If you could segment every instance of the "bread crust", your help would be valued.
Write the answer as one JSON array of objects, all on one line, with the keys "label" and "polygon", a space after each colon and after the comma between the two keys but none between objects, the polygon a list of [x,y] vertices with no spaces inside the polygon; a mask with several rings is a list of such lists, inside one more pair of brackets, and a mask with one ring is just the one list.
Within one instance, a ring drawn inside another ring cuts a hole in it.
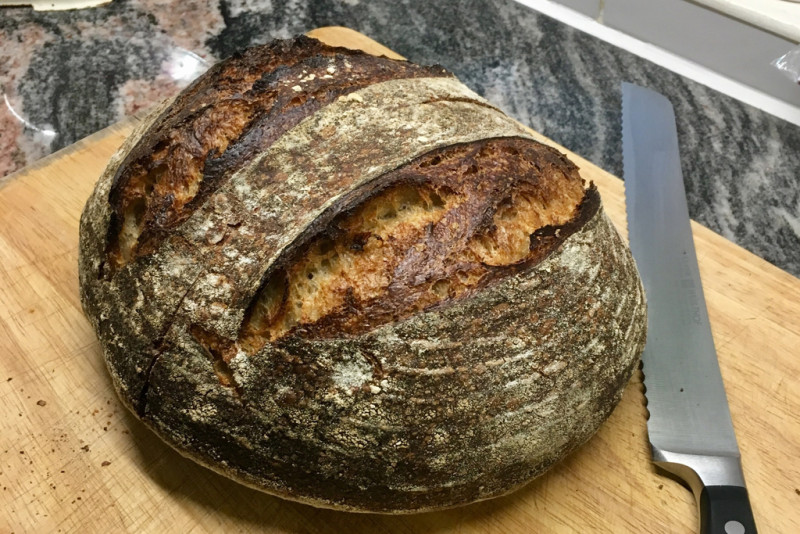
[{"label": "bread crust", "polygon": [[379,81],[337,96],[242,161],[150,249],[131,258],[110,276],[104,271],[117,207],[113,188],[139,142],[184,111],[166,106],[148,117],[114,157],[91,195],[81,219],[79,268],[82,304],[102,343],[108,367],[120,397],[150,428],[184,455],[241,482],[282,497],[316,505],[354,511],[405,513],[450,507],[503,494],[537,476],[592,435],[616,405],[643,349],[646,323],[644,295],[631,255],[604,213],[596,190],[590,187],[576,218],[562,227],[543,228],[537,238],[547,243],[543,253],[464,295],[394,320],[351,331],[328,325],[315,335],[298,328],[252,352],[237,343],[249,307],[276,268],[334,220],[381,188],[394,172],[422,155],[454,145],[506,137],[537,145],[543,167],[548,158],[559,172],[572,173],[575,167],[558,153],[535,142],[526,130],[451,77],[406,77]]}]

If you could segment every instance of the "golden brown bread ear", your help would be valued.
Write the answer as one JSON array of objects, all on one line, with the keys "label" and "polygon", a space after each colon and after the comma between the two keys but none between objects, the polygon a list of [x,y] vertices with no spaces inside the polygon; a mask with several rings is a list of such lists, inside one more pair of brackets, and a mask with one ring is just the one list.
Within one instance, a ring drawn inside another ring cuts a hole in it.
[{"label": "golden brown bread ear", "polygon": [[180,452],[243,483],[286,498],[346,510],[401,513],[450,507],[503,494],[532,479],[591,436],[617,403],[644,347],[645,299],[632,258],[602,210],[597,190],[584,184],[576,167],[558,152],[533,140],[528,132],[442,70],[335,48],[304,37],[254,48],[216,66],[172,102],[152,114],[114,157],[87,204],[81,220],[80,276],[82,304],[102,343],[110,372],[121,398],[143,421]]}]

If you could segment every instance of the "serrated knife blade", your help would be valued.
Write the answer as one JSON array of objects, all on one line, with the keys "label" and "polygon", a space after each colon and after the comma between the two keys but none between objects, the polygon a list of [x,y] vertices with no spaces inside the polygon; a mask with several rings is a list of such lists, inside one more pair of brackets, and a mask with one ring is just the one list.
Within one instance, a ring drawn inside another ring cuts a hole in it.
[{"label": "serrated knife blade", "polygon": [[642,357],[649,417],[647,426],[653,461],[659,467],[683,479],[694,491],[700,510],[700,532],[718,534],[754,534],[756,529],[742,472],[739,452],[709,322],[691,230],[682,175],[674,111],[669,101],[659,93],[628,83],[622,83],[623,165],[630,246],[641,275],[648,301],[648,339]]}]

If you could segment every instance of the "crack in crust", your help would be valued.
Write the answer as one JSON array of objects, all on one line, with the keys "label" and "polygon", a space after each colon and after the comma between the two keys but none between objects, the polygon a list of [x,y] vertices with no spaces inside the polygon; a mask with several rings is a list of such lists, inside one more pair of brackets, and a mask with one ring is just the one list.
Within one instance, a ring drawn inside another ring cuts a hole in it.
[{"label": "crack in crust", "polygon": [[493,110],[497,111],[501,111],[500,109],[493,105],[487,102],[483,102],[472,98],[460,97],[448,97],[444,98],[439,98],[431,99],[420,102],[420,105],[424,105],[431,104],[439,102],[468,103],[474,105],[484,107]]},{"label": "crack in crust", "polygon": [[419,66],[406,62],[374,57],[358,51],[329,47],[313,39],[302,37],[254,48],[208,72],[177,100],[154,126],[153,131],[134,148],[114,178],[110,199],[113,209],[106,250],[107,259],[100,276],[108,278],[127,263],[156,249],[169,231],[184,221],[226,180],[303,119],[337,98],[372,84],[391,79],[446,76],[452,75],[439,66]]},{"label": "crack in crust", "polygon": [[[151,351],[152,357],[145,372],[145,380],[137,398],[138,403],[135,407],[137,414],[141,417],[145,417],[147,406],[147,396],[150,386],[152,374],[159,359],[165,351],[165,341],[178,316],[173,314],[172,319],[164,326],[163,330],[153,343]],[[175,310],[179,310],[187,296],[191,293],[201,276],[199,274],[187,288],[176,304]]]}]

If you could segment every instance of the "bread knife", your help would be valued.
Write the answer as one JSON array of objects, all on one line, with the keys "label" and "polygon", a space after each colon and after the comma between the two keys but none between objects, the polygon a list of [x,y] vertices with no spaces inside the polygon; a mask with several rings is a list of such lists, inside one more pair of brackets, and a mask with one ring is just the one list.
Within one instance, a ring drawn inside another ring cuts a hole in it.
[{"label": "bread knife", "polygon": [[630,247],[641,275],[648,301],[648,338],[642,357],[648,417],[647,429],[654,465],[686,481],[699,503],[701,534],[755,534],[756,529],[742,470],[740,456],[713,340],[699,273],[686,201],[673,107],[662,94],[628,83],[622,83],[622,114],[623,166]]}]

